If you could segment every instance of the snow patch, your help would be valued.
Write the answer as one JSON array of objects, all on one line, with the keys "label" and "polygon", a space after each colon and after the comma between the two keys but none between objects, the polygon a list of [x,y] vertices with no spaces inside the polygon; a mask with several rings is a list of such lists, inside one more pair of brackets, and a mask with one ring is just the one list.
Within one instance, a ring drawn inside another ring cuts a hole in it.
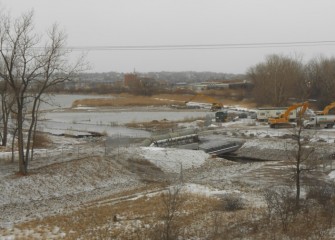
[{"label": "snow patch", "polygon": [[222,190],[220,190],[206,186],[202,185],[189,183],[184,186],[183,185],[183,190],[190,193],[202,195],[209,196],[214,196],[228,194],[232,192],[236,193],[240,193],[240,191],[236,190],[232,191]]},{"label": "snow patch", "polygon": [[183,169],[187,169],[200,166],[211,156],[203,151],[197,150],[178,149],[172,148],[145,147],[139,148],[139,155],[140,155],[154,164],[165,172],[176,173],[180,172]]},{"label": "snow patch", "polygon": [[328,174],[328,175],[330,179],[335,179],[335,171],[333,171]]}]

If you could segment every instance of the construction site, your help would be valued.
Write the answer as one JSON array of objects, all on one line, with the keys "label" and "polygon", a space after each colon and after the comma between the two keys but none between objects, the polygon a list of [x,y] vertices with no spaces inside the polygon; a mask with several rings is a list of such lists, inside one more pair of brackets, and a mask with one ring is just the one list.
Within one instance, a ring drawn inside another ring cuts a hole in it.
[{"label": "construction site", "polygon": [[335,50],[334,31],[329,30],[334,19],[335,1],[254,1],[75,1],[48,1],[13,0],[2,2],[0,15],[0,240],[197,240],[322,240],[335,239]]},{"label": "construction site", "polygon": [[[329,210],[313,212],[306,219],[306,212],[293,213],[287,210],[285,219],[272,205],[276,202],[268,198],[270,189],[277,189],[281,195],[270,195],[282,200],[276,204],[283,204],[284,199],[289,200],[296,184],[293,177],[296,170],[297,153],[301,153],[306,161],[300,166],[305,169],[312,164],[301,178],[301,198],[316,203],[314,209],[322,208],[317,201],[329,201],[326,206],[331,207],[331,201],[311,194],[321,188],[328,194],[332,195],[334,172],[335,134],[332,111],[334,104],[327,106],[320,112],[310,110],[308,102],[297,103],[285,108],[259,108],[237,105],[226,105],[207,97],[203,100],[196,100],[199,96],[185,100],[169,100],[170,104],[153,106],[139,106],[99,107],[97,101],[107,101],[109,97],[93,97],[88,101],[87,96],[77,96],[61,108],[44,108],[41,130],[48,139],[47,145],[37,148],[27,176],[17,176],[17,161],[12,161],[9,149],[2,149],[0,170],[1,174],[1,201],[0,235],[2,239],[162,239],[166,234],[183,239],[222,239],[223,234],[229,239],[265,239],[286,236],[296,237],[323,236],[328,240],[333,235]],[[311,221],[315,224],[302,236],[301,232]],[[167,100],[161,96],[152,98],[151,102]],[[112,101],[116,101],[117,97],[113,96]],[[86,102],[97,104],[92,106]],[[295,224],[298,218],[300,223]]]}]

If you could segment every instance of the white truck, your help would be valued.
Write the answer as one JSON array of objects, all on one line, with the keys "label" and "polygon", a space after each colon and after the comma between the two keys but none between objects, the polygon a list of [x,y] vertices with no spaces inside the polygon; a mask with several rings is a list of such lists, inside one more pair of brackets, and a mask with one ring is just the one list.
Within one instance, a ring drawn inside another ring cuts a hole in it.
[{"label": "white truck", "polygon": [[305,120],[303,124],[304,126],[304,128],[331,128],[334,126],[335,122],[335,115],[317,115],[312,117],[308,120]]},{"label": "white truck", "polygon": [[[258,108],[257,111],[257,118],[256,116],[257,121],[262,122],[267,122],[269,118],[277,118],[286,111],[288,107],[270,107],[266,108]],[[291,121],[295,121],[297,116],[297,112],[298,111],[294,110],[290,112],[289,119]]]}]

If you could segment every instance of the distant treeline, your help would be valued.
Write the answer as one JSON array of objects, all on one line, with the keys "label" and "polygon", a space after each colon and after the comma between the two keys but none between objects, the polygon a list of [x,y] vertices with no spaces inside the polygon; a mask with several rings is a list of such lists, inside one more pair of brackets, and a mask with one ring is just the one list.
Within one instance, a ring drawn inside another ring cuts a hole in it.
[{"label": "distant treeline", "polygon": [[[208,81],[215,81],[228,80],[241,79],[245,78],[245,75],[241,74],[222,73],[214,72],[197,72],[193,71],[173,72],[161,71],[163,72],[149,72],[145,73],[137,72],[132,72],[140,77],[150,78],[154,79],[158,81],[166,81],[169,83],[178,83],[182,82],[191,83],[196,83]],[[123,81],[124,75],[129,73],[111,72],[105,72],[101,73],[83,73],[78,76],[78,81],[88,81],[101,82],[108,81],[112,82]]]},{"label": "distant treeline", "polygon": [[[128,92],[143,95],[150,95],[160,93],[193,93],[191,89],[186,87],[182,88],[177,86],[188,86],[192,83],[211,82],[230,82],[247,80],[253,87],[243,90],[243,94],[239,94],[238,100],[245,97],[254,101],[259,106],[287,106],[295,102],[307,101],[312,99],[315,107],[322,108],[335,100],[335,57],[328,58],[322,57],[314,58],[306,63],[301,58],[279,55],[268,55],[263,62],[250,67],[245,74],[236,74],[209,72],[196,72],[192,71],[180,72],[162,72],[134,73],[141,78],[145,78],[155,80],[132,88],[124,85],[124,77],[125,73],[109,72],[105,73],[86,73],[80,74],[76,80],[67,83],[63,86],[59,85],[52,91],[67,92],[98,93],[115,93]],[[222,89],[220,94],[224,96],[228,90]]]},{"label": "distant treeline", "polygon": [[254,85],[252,95],[255,101],[258,105],[281,106],[286,106],[292,102],[313,101],[318,108],[322,108],[330,103],[335,101],[335,58],[318,57],[312,59],[306,63],[303,62],[301,58],[278,55],[271,55],[266,57],[265,61],[257,64],[249,69],[247,73],[247,77]]},{"label": "distant treeline", "polygon": [[[177,86],[185,86],[192,83],[211,82],[233,82],[237,80],[245,79],[245,76],[240,74],[233,74],[210,72],[196,72],[189,71],[185,72],[160,72],[138,73],[134,73],[141,79],[151,79],[154,81],[143,81],[141,85],[138,85],[134,88],[124,85],[124,77],[126,73],[111,72],[99,73],[82,73],[78,75],[76,79],[57,86],[49,90],[54,92],[75,93],[73,92],[82,93],[90,93],[99,94],[118,93],[127,92],[142,95],[149,95],[163,93],[193,93],[193,91],[186,87],[182,88]],[[187,85],[180,84],[182,83]]]}]

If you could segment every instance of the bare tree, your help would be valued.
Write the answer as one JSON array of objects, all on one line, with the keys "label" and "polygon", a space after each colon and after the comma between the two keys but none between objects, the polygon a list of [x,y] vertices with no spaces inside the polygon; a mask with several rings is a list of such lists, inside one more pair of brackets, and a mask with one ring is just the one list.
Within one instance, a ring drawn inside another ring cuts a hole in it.
[{"label": "bare tree", "polygon": [[[39,110],[39,103],[44,93],[50,88],[61,83],[68,81],[76,75],[83,65],[81,61],[73,65],[68,63],[68,53],[65,48],[65,35],[55,24],[44,38],[35,33],[33,19],[33,12],[28,12],[13,20],[10,16],[2,16],[2,20],[0,23],[0,55],[1,59],[4,63],[4,69],[0,75],[8,84],[14,93],[16,113],[15,111],[17,130],[19,166],[19,172],[27,175],[30,152],[32,146],[33,132],[37,119],[37,114]],[[29,117],[24,118],[29,112]]]},{"label": "bare tree", "polygon": [[254,83],[253,94],[255,100],[258,105],[260,105],[271,104],[272,100],[271,92],[269,88],[269,83],[268,79],[266,66],[264,63],[260,63],[253,67],[248,70],[247,74],[249,79]]},{"label": "bare tree", "polygon": [[1,107],[1,121],[2,125],[1,140],[1,145],[3,146],[7,146],[8,133],[9,129],[9,124],[11,111],[14,103],[14,100],[13,95],[8,86],[8,85],[7,81],[2,80],[0,83],[0,87]]},{"label": "bare tree", "polygon": [[307,80],[310,85],[310,93],[312,98],[318,99],[318,103],[319,107],[323,107],[330,103],[334,101],[335,95],[335,80],[334,82],[335,76],[335,58],[333,57],[328,59],[324,57],[319,57],[313,59],[307,64],[306,69]]},{"label": "bare tree", "polygon": [[163,222],[163,229],[161,233],[160,239],[170,240],[173,239],[177,239],[178,235],[178,227],[176,223],[175,225],[175,219],[184,201],[182,194],[180,192],[182,187],[178,186],[172,188],[168,188],[168,192],[162,195],[162,199],[164,210],[162,218]]},{"label": "bare tree", "polygon": [[[276,234],[277,223],[278,221],[281,223],[283,232],[288,232],[289,228],[294,220],[294,215],[297,213],[296,208],[294,196],[292,196],[291,191],[285,188],[278,188],[276,189],[266,189],[264,193],[264,199],[266,203],[267,207],[267,222],[269,225],[271,234]],[[275,239],[274,237],[273,235],[273,239]]]},{"label": "bare tree", "polygon": [[315,151],[314,147],[309,146],[310,142],[310,137],[308,134],[304,134],[305,132],[302,124],[299,124],[298,127],[292,130],[294,142],[294,146],[291,152],[292,153],[291,158],[292,163],[294,171],[294,175],[296,191],[296,196],[295,198],[296,206],[299,207],[301,191],[301,181],[303,173],[311,171],[315,169],[317,165],[317,161],[312,161],[312,155]]},{"label": "bare tree", "polygon": [[248,77],[254,84],[254,98],[259,105],[269,104],[275,106],[281,106],[285,105],[290,97],[305,98],[306,92],[304,73],[304,68],[300,59],[276,55],[271,55],[266,58],[265,63],[260,63],[255,66],[250,68],[247,73]]}]

